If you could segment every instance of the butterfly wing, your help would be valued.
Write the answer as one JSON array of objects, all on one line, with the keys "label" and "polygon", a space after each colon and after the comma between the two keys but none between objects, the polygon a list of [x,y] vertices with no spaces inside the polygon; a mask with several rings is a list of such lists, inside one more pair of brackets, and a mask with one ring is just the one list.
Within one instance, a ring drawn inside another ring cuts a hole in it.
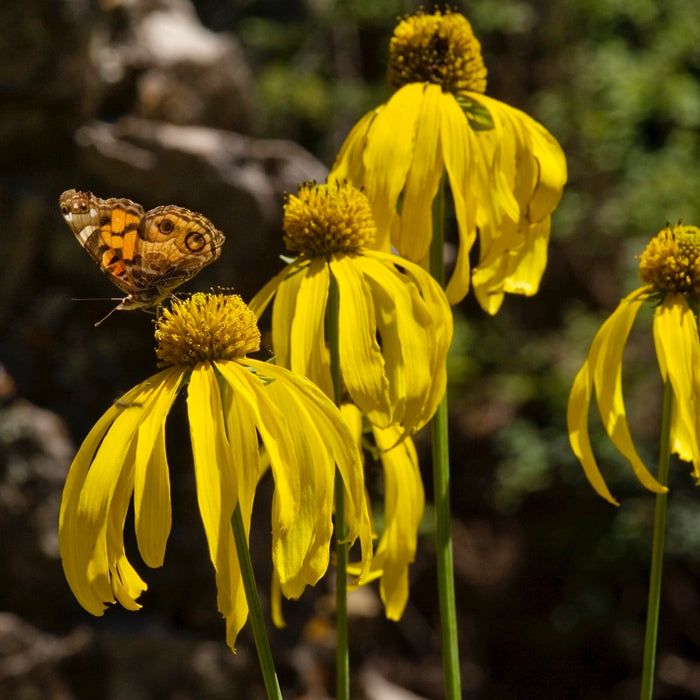
[{"label": "butterfly wing", "polygon": [[157,289],[162,298],[178,286],[196,275],[201,269],[215,260],[220,256],[225,237],[207,218],[200,214],[174,205],[156,207],[145,213],[138,231],[139,239],[139,251],[133,273],[137,284],[142,287]]},{"label": "butterfly wing", "polygon": [[126,198],[101,199],[90,192],[82,192],[72,189],[63,193],[58,200],[63,217],[79,242],[93,260],[97,263],[108,278],[120,289],[130,295],[137,289],[133,275],[134,262],[138,245],[138,229],[144,215],[144,210],[140,205]]}]

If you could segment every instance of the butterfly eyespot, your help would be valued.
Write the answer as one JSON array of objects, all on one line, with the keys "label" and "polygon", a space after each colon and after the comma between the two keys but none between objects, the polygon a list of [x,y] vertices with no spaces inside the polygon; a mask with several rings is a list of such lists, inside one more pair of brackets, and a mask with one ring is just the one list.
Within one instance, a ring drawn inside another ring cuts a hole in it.
[{"label": "butterfly eyespot", "polygon": [[164,234],[168,234],[172,233],[175,228],[175,224],[169,219],[165,218],[160,221],[158,225],[159,232]]},{"label": "butterfly eyespot", "polygon": [[206,243],[206,240],[204,236],[198,232],[194,231],[186,236],[185,240],[185,244],[189,251],[193,252],[197,252],[203,249]]}]

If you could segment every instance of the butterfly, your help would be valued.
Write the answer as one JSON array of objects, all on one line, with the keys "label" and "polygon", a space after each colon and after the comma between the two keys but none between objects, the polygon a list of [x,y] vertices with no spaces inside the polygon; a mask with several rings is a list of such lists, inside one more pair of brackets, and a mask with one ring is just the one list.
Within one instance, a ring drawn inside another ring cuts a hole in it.
[{"label": "butterfly", "polygon": [[203,215],[175,205],[160,206],[145,212],[141,205],[125,198],[101,199],[92,193],[70,189],[60,195],[59,204],[62,215],[79,242],[108,278],[126,294],[114,310],[127,310],[155,306],[170,295],[174,289],[194,276],[204,267],[220,256],[225,236]]}]

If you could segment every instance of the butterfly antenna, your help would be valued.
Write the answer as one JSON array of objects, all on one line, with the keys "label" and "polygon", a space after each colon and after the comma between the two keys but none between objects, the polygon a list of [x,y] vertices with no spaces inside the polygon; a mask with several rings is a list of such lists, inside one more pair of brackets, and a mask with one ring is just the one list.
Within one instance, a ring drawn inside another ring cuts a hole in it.
[{"label": "butterfly antenna", "polygon": [[123,299],[120,297],[98,297],[94,298],[71,298],[71,301],[120,301]]}]

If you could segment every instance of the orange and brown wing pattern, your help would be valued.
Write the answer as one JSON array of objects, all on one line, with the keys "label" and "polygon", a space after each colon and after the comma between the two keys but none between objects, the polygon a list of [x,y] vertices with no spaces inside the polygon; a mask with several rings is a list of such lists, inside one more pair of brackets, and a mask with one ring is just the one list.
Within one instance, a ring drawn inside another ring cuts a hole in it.
[{"label": "orange and brown wing pattern", "polygon": [[152,286],[172,288],[193,277],[201,268],[215,260],[220,256],[225,237],[207,218],[200,214],[178,206],[170,205],[158,207],[147,212],[143,218],[139,233],[144,263],[139,266],[141,275]]},{"label": "orange and brown wing pattern", "polygon": [[128,295],[117,308],[127,309],[154,305],[169,295],[172,290],[192,277],[205,266],[219,257],[225,237],[204,215],[173,205],[163,206],[145,212],[141,206],[127,199],[102,199],[89,192],[69,190],[60,195],[59,204],[64,218],[78,240],[111,281]]},{"label": "orange and brown wing pattern", "polygon": [[136,290],[129,270],[133,263],[137,246],[138,228],[144,214],[143,208],[129,199],[102,199],[89,192],[79,192],[75,190],[68,190],[61,195],[59,202],[62,215],[80,243],[111,281],[129,295]]}]

